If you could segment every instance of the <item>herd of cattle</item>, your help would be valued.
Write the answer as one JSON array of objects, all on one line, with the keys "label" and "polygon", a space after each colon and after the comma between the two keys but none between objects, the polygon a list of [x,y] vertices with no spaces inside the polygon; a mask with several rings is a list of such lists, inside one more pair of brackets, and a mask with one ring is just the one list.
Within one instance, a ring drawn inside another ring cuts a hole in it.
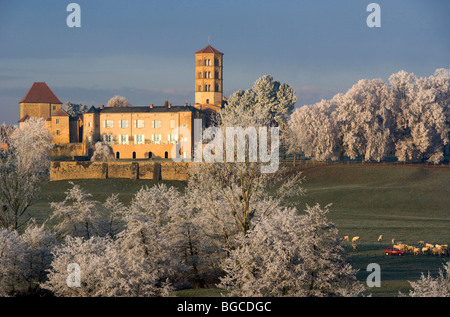
[{"label": "herd of cattle", "polygon": [[[425,254],[423,255],[428,255],[449,256],[449,249],[448,244],[433,244],[427,243],[423,241],[419,241],[417,246],[409,245],[399,242],[396,243],[395,239],[391,240],[393,247],[399,250],[416,255]],[[356,242],[361,240],[359,236],[354,236],[351,240],[353,250],[357,251],[358,248]],[[349,236],[344,236],[344,241],[350,242]],[[384,236],[380,235],[377,241],[382,242]]]}]

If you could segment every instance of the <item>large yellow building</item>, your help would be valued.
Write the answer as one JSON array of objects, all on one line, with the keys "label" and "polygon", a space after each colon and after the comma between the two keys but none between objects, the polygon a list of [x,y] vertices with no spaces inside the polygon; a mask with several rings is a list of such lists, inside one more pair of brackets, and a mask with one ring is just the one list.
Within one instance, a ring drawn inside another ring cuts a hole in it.
[{"label": "large yellow building", "polygon": [[177,155],[183,158],[191,158],[193,154],[194,119],[202,119],[203,127],[209,124],[211,115],[222,107],[227,102],[223,95],[223,53],[209,45],[195,53],[195,101],[194,106],[186,105],[179,106],[168,104],[163,106],[127,107],[92,107],[86,112],[76,118],[70,117],[62,108],[62,103],[44,82],[35,82],[20,103],[20,124],[30,117],[42,117],[46,119],[47,125],[53,137],[54,143],[63,146],[70,143],[84,143],[83,150],[90,148],[99,141],[109,145],[117,159],[173,158]]}]

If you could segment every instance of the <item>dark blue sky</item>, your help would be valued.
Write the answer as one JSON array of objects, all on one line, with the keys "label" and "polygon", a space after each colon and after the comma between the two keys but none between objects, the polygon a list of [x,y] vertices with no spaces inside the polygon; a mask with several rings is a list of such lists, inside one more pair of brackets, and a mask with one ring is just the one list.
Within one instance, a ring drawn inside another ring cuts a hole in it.
[{"label": "dark blue sky", "polygon": [[[255,80],[263,75],[268,74],[294,88],[298,99],[297,106],[313,103],[345,91],[361,78],[380,78],[386,80],[390,75],[402,69],[420,76],[429,76],[438,68],[448,68],[450,64],[450,1],[372,1],[225,0],[143,1],[94,0],[64,1],[0,0],[0,122],[15,123],[19,118],[19,102],[34,81],[45,81],[62,101],[80,102],[89,105],[106,104],[109,98],[116,94],[124,95],[134,105],[163,104],[165,98],[175,104],[194,103],[194,53],[207,45],[210,36],[211,45],[224,53],[224,90],[227,97],[236,90],[250,88]],[[66,7],[71,1],[81,5],[81,28],[68,28]],[[368,28],[366,6],[372,2],[378,3],[381,8],[381,28]]]}]

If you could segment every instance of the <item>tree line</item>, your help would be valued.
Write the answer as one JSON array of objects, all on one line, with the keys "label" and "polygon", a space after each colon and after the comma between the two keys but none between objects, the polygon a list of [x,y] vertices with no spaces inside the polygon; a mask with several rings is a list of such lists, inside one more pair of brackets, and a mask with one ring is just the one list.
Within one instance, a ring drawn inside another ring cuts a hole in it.
[{"label": "tree line", "polygon": [[329,100],[323,100],[312,105],[300,107],[294,111],[290,119],[290,132],[287,142],[291,153],[303,153],[308,158],[319,161],[338,160],[347,157],[351,159],[361,158],[362,161],[381,161],[392,155],[400,162],[417,162],[439,164],[448,161],[449,147],[450,119],[450,80],[449,71],[445,69],[437,69],[434,75],[427,77],[419,77],[405,71],[400,71],[390,76],[388,82],[378,79],[364,79],[359,81],[345,93],[336,95]]}]

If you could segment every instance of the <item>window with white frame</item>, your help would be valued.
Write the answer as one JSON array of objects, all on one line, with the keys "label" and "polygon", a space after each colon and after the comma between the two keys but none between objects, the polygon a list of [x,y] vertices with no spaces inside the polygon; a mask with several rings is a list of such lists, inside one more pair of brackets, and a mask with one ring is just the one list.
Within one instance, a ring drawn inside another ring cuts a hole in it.
[{"label": "window with white frame", "polygon": [[169,142],[174,143],[172,142],[177,142],[178,140],[178,135],[176,134],[169,134],[168,137]]},{"label": "window with white frame", "polygon": [[144,128],[145,124],[143,123],[146,122],[142,119],[138,119],[140,120],[134,120],[134,127],[137,128]]},{"label": "window with white frame", "polygon": [[171,129],[175,128],[175,120],[170,120],[170,127]]},{"label": "window with white frame", "polygon": [[103,140],[105,144],[112,144],[113,140],[113,135],[103,135]]},{"label": "window with white frame", "polygon": [[152,127],[155,128],[160,128],[161,126],[161,120],[153,120],[152,123]]},{"label": "window with white frame", "polygon": [[103,123],[103,127],[106,128],[113,128],[114,124],[113,125],[114,121],[112,120],[104,120]]},{"label": "window with white frame", "polygon": [[127,128],[128,126],[128,120],[120,120],[120,127],[123,128]]},{"label": "window with white frame", "polygon": [[128,144],[128,135],[120,135],[120,143],[123,144]]},{"label": "window with white frame", "polygon": [[145,144],[145,136],[143,135],[135,135],[135,144]]},{"label": "window with white frame", "polygon": [[161,142],[161,134],[155,134],[153,135],[152,136],[152,140],[154,144],[160,144]]}]

